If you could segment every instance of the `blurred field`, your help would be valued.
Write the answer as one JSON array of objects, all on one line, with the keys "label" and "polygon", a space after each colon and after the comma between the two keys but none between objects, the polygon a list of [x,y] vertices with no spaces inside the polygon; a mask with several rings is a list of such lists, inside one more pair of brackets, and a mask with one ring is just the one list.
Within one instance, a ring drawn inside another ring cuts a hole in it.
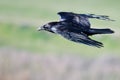
[{"label": "blurred field", "polygon": [[0,80],[119,80],[120,78],[120,55],[119,57],[112,54],[113,55],[104,55],[97,57],[91,58],[81,57],[73,54],[67,55],[63,55],[49,54],[45,55],[33,54],[30,52],[15,50],[11,48],[6,48],[8,49],[3,48],[1,49],[0,50],[1,55],[0,58]]},{"label": "blurred field", "polygon": [[[120,30],[120,19],[119,15],[120,13],[119,9],[120,5],[119,6],[120,1],[118,0],[94,0],[90,1],[86,0],[58,0],[5,0],[0,0],[0,62],[0,76],[2,76],[0,80],[41,80],[39,79],[46,80],[119,80],[120,78],[120,69],[117,67],[120,67]],[[70,11],[80,13],[86,13],[101,14],[110,16],[110,18],[115,20],[117,21],[111,22],[113,21],[92,20],[91,18],[92,27],[101,28],[109,28],[113,29],[116,33],[109,35],[98,35],[91,37],[93,38],[104,43],[104,47],[99,49],[94,47],[90,47],[82,44],[77,44],[73,42],[69,41],[65,39],[60,36],[47,32],[39,32],[35,29],[40,26],[48,22],[53,21],[58,21],[59,17],[56,13],[60,11]],[[31,77],[25,79],[19,78],[21,79],[15,78],[9,78],[9,74],[14,77],[17,76],[24,77],[24,76],[20,74],[24,74]],[[82,69],[83,65],[87,66],[86,70]],[[56,72],[50,73],[54,68]],[[53,78],[53,77],[56,73],[56,77]],[[16,66],[18,65],[22,67],[20,67]],[[46,66],[51,66],[50,68]],[[24,57],[24,59],[22,58],[20,57]],[[71,75],[73,75],[73,79],[72,77]],[[10,69],[9,67],[10,64]]]}]

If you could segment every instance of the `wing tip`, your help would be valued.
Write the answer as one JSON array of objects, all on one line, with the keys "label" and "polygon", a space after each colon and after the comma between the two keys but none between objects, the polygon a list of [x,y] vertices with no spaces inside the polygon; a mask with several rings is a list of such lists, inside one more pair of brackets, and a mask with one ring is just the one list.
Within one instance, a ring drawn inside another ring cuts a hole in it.
[{"label": "wing tip", "polygon": [[99,48],[105,47],[103,45],[103,43],[93,40],[92,39],[88,45],[93,46]]}]

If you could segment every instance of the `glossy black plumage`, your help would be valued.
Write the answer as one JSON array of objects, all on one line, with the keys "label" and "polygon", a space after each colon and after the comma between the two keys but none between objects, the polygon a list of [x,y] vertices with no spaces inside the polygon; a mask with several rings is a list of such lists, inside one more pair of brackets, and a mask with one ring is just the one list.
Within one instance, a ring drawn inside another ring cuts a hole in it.
[{"label": "glossy black plumage", "polygon": [[75,24],[80,24],[78,25],[84,28],[85,27],[86,28],[90,28],[90,25],[89,18],[94,18],[104,20],[115,21],[113,20],[112,20],[108,17],[110,16],[102,15],[88,14],[79,14],[71,12],[58,12],[58,15],[60,15],[61,19],[65,21],[71,22]]},{"label": "glossy black plumage", "polygon": [[59,14],[60,16],[62,20],[62,21],[66,21],[68,23],[72,23],[73,25],[77,25],[76,28],[79,29],[83,29],[81,30],[85,32],[89,35],[100,34],[106,34],[113,33],[113,31],[109,29],[95,29],[91,28],[91,25],[89,21],[89,18],[94,18],[104,20],[115,21],[113,20],[112,20],[108,17],[110,16],[102,15],[88,14],[79,14],[71,12],[58,12],[58,16]]},{"label": "glossy black plumage", "polygon": [[99,47],[103,47],[103,44],[100,42],[93,40],[89,37],[90,35],[99,34],[109,34],[114,32],[110,29],[94,29],[90,27],[90,23],[88,19],[89,18],[94,18],[106,20],[111,20],[108,17],[108,16],[89,14],[90,15],[84,14],[77,14],[69,12],[59,12],[58,14],[60,15],[63,20],[61,21],[55,22],[51,22],[46,24],[39,28],[41,29],[38,30],[45,30],[53,33],[58,34],[69,40],[79,43],[81,43],[91,46]]}]

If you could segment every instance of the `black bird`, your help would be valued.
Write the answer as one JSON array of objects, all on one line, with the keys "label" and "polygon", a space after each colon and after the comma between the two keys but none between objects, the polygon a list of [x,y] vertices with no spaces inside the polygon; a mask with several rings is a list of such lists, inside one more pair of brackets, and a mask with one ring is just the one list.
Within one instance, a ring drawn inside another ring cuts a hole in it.
[{"label": "black bird", "polygon": [[[88,37],[91,35],[98,34],[102,34],[113,33],[113,31],[109,29],[94,29],[90,28],[90,24],[88,18],[87,18],[83,16],[83,18],[80,17],[80,19],[78,15],[74,17],[78,17],[78,21],[77,19],[73,19],[74,15],[73,17],[69,16],[69,13],[68,16],[60,13],[57,13],[64,19],[63,21],[55,22],[51,22],[46,24],[41,27],[40,26],[38,30],[44,30],[57,34],[59,34],[65,38],[72,41],[85,44],[91,46],[100,47],[98,48],[103,47],[103,44],[100,42],[93,40],[90,38]],[[64,12],[67,13],[69,12]],[[74,14],[76,13],[71,13]],[[83,25],[84,24],[86,25]]]},{"label": "black bird", "polygon": [[109,20],[109,16],[103,15],[88,14],[79,14],[71,12],[58,12],[58,16],[59,14],[61,18],[61,21],[65,21],[69,23],[71,23],[75,25],[77,25],[76,28],[81,29],[82,29],[82,32],[83,30],[86,34],[90,35],[99,34],[109,34],[113,33],[113,31],[109,29],[96,29],[90,28],[91,25],[89,21],[89,18],[94,18],[104,20],[115,21],[110,19]]}]

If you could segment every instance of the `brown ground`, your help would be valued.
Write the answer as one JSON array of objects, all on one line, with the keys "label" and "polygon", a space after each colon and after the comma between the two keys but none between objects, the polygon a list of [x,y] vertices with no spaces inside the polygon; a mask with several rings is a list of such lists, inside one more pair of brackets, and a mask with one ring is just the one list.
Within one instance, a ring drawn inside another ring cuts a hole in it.
[{"label": "brown ground", "polygon": [[66,54],[62,55],[48,54],[44,55],[38,54],[33,54],[29,52],[17,50],[10,48],[1,48],[0,51],[0,80],[120,80],[120,56],[106,55],[101,56],[94,58],[88,58],[82,57],[75,55],[69,54],[71,55]]}]

